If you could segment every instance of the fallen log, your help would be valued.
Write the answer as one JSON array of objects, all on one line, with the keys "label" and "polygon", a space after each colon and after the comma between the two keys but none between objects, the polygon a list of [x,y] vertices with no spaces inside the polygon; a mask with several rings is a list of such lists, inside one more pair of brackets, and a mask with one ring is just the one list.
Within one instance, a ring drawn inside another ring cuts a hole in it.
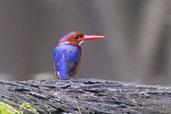
[{"label": "fallen log", "polygon": [[[148,86],[129,83],[118,82],[106,80],[92,79],[81,79],[64,80],[40,80],[18,81],[6,81],[0,80],[0,101],[2,101],[13,106],[16,110],[22,102],[27,102],[31,104],[35,108],[36,108],[39,114],[95,114],[171,114],[171,87],[152,86]],[[23,114],[31,114],[28,110]]]}]

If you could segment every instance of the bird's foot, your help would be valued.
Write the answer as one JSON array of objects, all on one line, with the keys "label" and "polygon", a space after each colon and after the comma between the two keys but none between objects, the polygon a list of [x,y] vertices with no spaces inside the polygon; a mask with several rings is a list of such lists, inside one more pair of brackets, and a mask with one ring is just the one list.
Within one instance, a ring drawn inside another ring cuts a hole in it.
[{"label": "bird's foot", "polygon": [[60,78],[60,73],[58,71],[56,75],[59,80]]}]

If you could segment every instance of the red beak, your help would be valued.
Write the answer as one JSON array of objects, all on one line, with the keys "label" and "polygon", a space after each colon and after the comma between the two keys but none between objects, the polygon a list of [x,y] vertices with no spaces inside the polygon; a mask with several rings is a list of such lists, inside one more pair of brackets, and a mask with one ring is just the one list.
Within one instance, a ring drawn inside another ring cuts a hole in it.
[{"label": "red beak", "polygon": [[105,37],[104,36],[94,35],[84,35],[84,38],[83,36],[82,41],[89,40],[101,39]]}]

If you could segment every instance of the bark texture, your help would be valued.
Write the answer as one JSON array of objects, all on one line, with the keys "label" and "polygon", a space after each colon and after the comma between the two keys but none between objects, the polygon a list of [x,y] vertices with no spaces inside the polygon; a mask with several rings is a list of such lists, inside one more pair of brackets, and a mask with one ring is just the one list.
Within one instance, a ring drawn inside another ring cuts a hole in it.
[{"label": "bark texture", "polygon": [[[168,87],[152,86],[139,85],[130,83],[125,83],[105,80],[93,79],[78,79],[74,80],[44,80],[36,81],[38,80],[20,81],[6,81],[0,80],[0,100],[17,108],[23,102],[29,102],[33,107],[37,109],[40,114],[50,114],[48,113],[55,114],[171,114],[171,88]],[[27,110],[24,112],[30,114]]]}]

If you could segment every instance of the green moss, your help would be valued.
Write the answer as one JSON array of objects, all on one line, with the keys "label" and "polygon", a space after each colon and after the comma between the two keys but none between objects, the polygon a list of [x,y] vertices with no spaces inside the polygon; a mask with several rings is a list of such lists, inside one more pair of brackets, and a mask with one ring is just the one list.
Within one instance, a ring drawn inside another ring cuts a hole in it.
[{"label": "green moss", "polygon": [[23,114],[22,108],[23,109],[25,109],[30,111],[36,114],[39,114],[36,109],[32,107],[29,103],[25,102],[24,102],[19,106],[19,110],[14,109],[11,105],[5,104],[4,102],[0,102],[0,114]]},{"label": "green moss", "polygon": [[3,103],[5,102],[0,102],[0,114],[24,114],[20,111],[18,111],[11,106],[7,104]]},{"label": "green moss", "polygon": [[20,110],[24,109],[23,108],[28,110],[36,114],[39,114],[36,109],[32,107],[29,103],[25,102],[23,102],[19,107]]}]

